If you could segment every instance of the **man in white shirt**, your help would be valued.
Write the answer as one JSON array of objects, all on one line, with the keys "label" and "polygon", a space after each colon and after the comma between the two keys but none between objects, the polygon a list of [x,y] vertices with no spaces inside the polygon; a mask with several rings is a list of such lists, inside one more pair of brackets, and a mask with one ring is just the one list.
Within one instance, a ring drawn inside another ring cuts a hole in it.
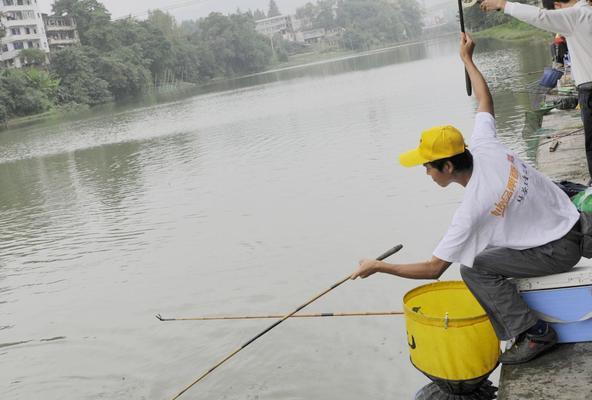
[{"label": "man in white shirt", "polygon": [[438,126],[423,132],[418,148],[400,155],[401,165],[408,166],[425,165],[426,173],[439,185],[443,187],[456,182],[465,188],[464,196],[445,235],[438,245],[429,261],[407,264],[392,264],[371,259],[362,260],[351,278],[365,278],[377,272],[381,272],[412,279],[438,279],[453,262],[460,262],[463,280],[487,313],[500,340],[516,339],[516,345],[502,355],[500,362],[514,364],[528,361],[556,344],[556,334],[546,322],[540,320],[528,307],[507,278],[541,276],[568,271],[580,260],[579,213],[566,195],[549,179],[521,160],[515,153],[497,140],[492,97],[486,82],[472,60],[474,44],[470,36],[462,34],[460,52],[479,104],[469,151],[460,132],[452,126]]},{"label": "man in white shirt", "polygon": [[[578,89],[579,101],[585,133],[585,146],[589,173],[592,179],[592,5],[587,0],[554,0],[552,10],[545,10],[529,5],[511,2],[504,0],[482,0],[481,8],[488,11],[495,10],[502,10],[507,14],[522,21],[541,29],[560,34],[566,38],[569,53],[572,65],[572,74]],[[588,185],[592,184],[591,178]]]}]

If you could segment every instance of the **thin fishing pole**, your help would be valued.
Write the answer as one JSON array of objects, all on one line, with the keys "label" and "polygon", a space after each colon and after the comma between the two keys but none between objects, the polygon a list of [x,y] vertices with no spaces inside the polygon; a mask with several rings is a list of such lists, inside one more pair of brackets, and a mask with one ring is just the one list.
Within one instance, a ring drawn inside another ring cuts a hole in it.
[{"label": "thin fishing pole", "polygon": [[[583,132],[584,128],[582,127],[583,128],[578,128],[568,132],[561,134],[558,135],[547,141],[541,142],[534,148],[537,149],[547,144],[553,143],[555,140],[573,135],[579,133]],[[516,154],[520,156],[525,154],[529,151],[533,151],[531,149],[527,149],[516,153]]]},{"label": "thin fishing pole", "polygon": [[[293,311],[287,314],[279,320],[248,341],[240,347],[231,353],[203,374],[172,398],[172,400],[176,400],[188,390],[203,379],[220,366],[230,359],[239,352],[284,321],[292,316],[310,304],[347,281],[351,279],[351,275],[347,276],[323,292],[317,295]],[[380,261],[385,259],[401,250],[403,246],[402,245],[398,245],[387,251],[376,259]]]},{"label": "thin fishing pole", "polygon": [[[161,316],[160,314],[156,314],[156,318],[163,322],[176,321],[204,321],[227,320],[240,320],[263,319],[276,319],[283,318],[285,314],[259,315],[222,316],[209,316],[187,317],[166,318]],[[399,311],[381,311],[377,312],[352,312],[330,313],[320,313],[298,314],[292,315],[292,318],[310,318],[333,317],[355,317],[378,316],[401,315],[405,313]]]}]

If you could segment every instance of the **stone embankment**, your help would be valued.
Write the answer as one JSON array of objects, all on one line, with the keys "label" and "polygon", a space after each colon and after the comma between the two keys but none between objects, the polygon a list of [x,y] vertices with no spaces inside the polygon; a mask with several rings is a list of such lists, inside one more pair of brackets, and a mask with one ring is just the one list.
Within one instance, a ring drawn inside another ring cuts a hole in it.
[{"label": "stone embankment", "polygon": [[[498,396],[499,400],[592,400],[592,342],[571,344],[561,344],[546,354],[526,364],[511,366],[502,366]],[[584,145],[584,136],[580,112],[576,110],[565,111],[554,110],[543,117],[542,128],[536,133],[541,136],[537,154],[537,169],[556,180],[567,180],[584,184],[589,180]],[[592,260],[583,259],[581,265],[592,265]]]}]

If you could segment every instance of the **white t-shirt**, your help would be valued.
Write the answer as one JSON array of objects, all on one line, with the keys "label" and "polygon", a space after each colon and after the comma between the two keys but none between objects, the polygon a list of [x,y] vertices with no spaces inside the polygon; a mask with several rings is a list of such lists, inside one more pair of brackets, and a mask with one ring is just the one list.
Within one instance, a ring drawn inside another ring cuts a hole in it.
[{"label": "white t-shirt", "polygon": [[579,213],[566,194],[549,179],[521,160],[496,138],[495,119],[490,113],[480,112],[476,116],[470,149],[474,163],[471,177],[466,187],[462,202],[454,215],[452,222],[445,235],[434,252],[434,256],[449,262],[458,262],[472,268],[475,256],[490,246],[502,247],[521,250],[539,246],[561,238],[572,228],[579,218]]}]

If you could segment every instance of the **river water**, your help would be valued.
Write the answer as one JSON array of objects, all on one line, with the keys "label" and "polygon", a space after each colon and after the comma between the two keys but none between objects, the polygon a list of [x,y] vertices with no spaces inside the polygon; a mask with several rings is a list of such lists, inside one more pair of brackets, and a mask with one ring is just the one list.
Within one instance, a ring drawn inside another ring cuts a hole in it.
[{"label": "river water", "polygon": [[[470,136],[476,102],[465,94],[463,69],[458,57],[456,36],[370,55],[210,85],[197,95],[175,101],[97,111],[82,118],[50,120],[0,133],[0,391],[2,399],[169,399],[220,360],[270,324],[270,320],[195,322],[159,322],[153,315],[180,316],[287,313],[352,272],[360,258],[377,256],[397,243],[406,247],[391,259],[409,263],[428,258],[445,229],[463,193],[459,187],[438,188],[421,168],[406,169],[397,165],[397,154],[417,145],[420,131],[433,125],[451,123]],[[409,363],[403,316],[288,320],[235,356],[182,397],[190,399],[409,399],[428,380]],[[530,95],[515,92],[535,80],[549,58],[546,45],[480,43],[476,59],[493,88],[501,139],[528,158],[534,145],[520,133]],[[401,310],[402,295],[422,282],[375,275],[363,281],[347,282],[307,308],[311,312]],[[442,279],[459,279],[458,267],[452,266]]]}]

